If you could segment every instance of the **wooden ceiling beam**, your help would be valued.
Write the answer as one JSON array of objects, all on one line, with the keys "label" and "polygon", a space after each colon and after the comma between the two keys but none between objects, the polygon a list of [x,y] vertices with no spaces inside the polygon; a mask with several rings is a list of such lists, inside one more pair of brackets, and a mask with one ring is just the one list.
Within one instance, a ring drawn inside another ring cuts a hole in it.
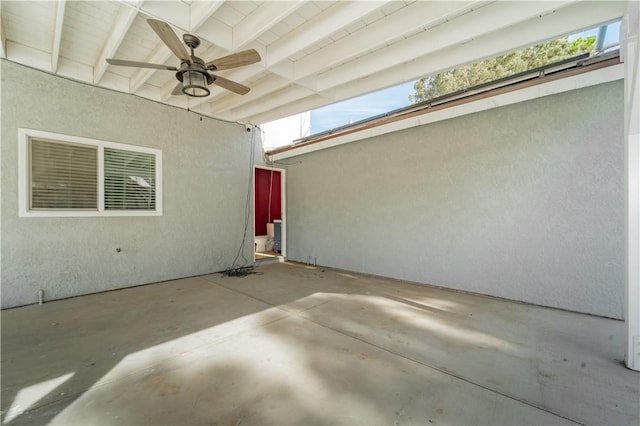
[{"label": "wooden ceiling beam", "polygon": [[56,14],[55,18],[54,31],[52,43],[51,62],[51,72],[57,72],[60,48],[62,37],[66,0],[58,0],[56,7]]},{"label": "wooden ceiling beam", "polygon": [[102,79],[108,67],[106,59],[114,56],[132,25],[144,0],[138,0],[132,5],[135,7],[121,7],[120,11],[115,19],[115,24],[108,39],[102,48],[99,56],[94,65],[94,73],[93,80],[94,84],[98,84]]}]

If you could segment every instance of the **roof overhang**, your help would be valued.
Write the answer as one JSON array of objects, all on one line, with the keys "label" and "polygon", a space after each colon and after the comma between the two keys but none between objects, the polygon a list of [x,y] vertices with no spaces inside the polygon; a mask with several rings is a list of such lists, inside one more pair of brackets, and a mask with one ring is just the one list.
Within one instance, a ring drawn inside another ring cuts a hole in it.
[{"label": "roof overhang", "polygon": [[624,79],[624,66],[617,55],[599,61],[578,65],[542,74],[537,71],[529,78],[523,79],[522,75],[515,77],[515,81],[503,80],[498,86],[489,84],[481,88],[471,89],[463,93],[452,94],[449,98],[439,99],[436,105],[428,102],[415,106],[411,106],[392,114],[354,124],[329,133],[307,138],[300,142],[266,151],[265,155],[269,161],[276,161],[336,146],[409,128],[428,124],[481,111],[591,86],[617,80]]}]

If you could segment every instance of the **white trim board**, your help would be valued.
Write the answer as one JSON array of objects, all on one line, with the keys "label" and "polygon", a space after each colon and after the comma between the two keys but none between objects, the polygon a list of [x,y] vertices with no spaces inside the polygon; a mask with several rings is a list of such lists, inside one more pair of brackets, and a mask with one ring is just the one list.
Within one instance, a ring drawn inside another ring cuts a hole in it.
[{"label": "white trim board", "polygon": [[305,145],[282,152],[268,155],[269,161],[277,161],[352,142],[422,125],[428,124],[477,112],[488,110],[521,102],[613,81],[624,79],[624,63],[545,83],[503,94],[485,98],[433,112],[427,113],[382,125],[365,129],[319,142]]},{"label": "white trim board", "polygon": [[626,218],[626,292],[625,319],[626,337],[625,362],[627,367],[640,372],[640,117],[640,70],[639,66],[640,48],[639,26],[640,16],[640,7],[638,2],[629,2],[628,11],[623,21],[623,30],[626,35],[626,42],[621,51],[625,59],[625,135],[626,191],[627,189],[625,210]]},{"label": "white trim board", "polygon": [[[255,200],[256,196],[255,191],[255,177],[256,175],[255,170],[260,169],[272,171],[276,171],[281,173],[281,216],[282,224],[281,233],[282,244],[281,257],[286,259],[286,251],[287,247],[286,243],[287,239],[286,228],[287,228],[286,205],[286,169],[268,166],[269,165],[264,165],[254,164],[252,187],[252,201],[253,205],[252,214],[253,234],[253,238],[255,238]],[[254,254],[254,263],[255,261],[255,252]]]}]

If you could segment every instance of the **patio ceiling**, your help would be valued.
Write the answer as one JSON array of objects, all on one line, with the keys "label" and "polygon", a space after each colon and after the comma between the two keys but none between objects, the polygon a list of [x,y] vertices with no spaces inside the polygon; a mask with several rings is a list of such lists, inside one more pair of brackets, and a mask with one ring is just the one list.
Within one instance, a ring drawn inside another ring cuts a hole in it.
[{"label": "patio ceiling", "polygon": [[[460,65],[514,50],[538,42],[573,33],[619,19],[627,10],[627,1],[545,1],[143,1],[4,1],[0,2],[1,24],[1,56],[9,60],[86,83],[140,96],[221,119],[259,124],[412,80]],[[185,31],[196,34],[202,41],[195,54],[206,61],[247,49],[256,49],[263,59],[257,64],[216,73],[221,76],[249,86],[252,90],[243,97],[213,85],[207,98],[192,98],[170,94],[177,82],[172,71],[113,66],[106,63],[106,57],[178,66],[180,62],[161,41],[145,21],[149,18],[160,19],[170,24],[180,38]]]}]

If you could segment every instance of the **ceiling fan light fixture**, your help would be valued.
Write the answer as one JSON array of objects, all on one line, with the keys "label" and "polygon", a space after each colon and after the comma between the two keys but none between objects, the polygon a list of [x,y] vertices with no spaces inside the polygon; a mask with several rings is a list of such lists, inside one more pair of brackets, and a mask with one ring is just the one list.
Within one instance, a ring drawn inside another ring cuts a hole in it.
[{"label": "ceiling fan light fixture", "polygon": [[148,23],[161,40],[181,62],[179,68],[160,64],[107,58],[106,62],[111,65],[136,67],[175,71],[175,77],[180,83],[174,87],[170,95],[178,95],[183,94],[193,97],[205,97],[211,94],[207,86],[218,80],[217,86],[238,94],[243,95],[249,92],[249,88],[233,81],[209,73],[210,70],[225,70],[253,64],[261,60],[260,54],[253,49],[237,52],[206,63],[194,54],[194,50],[200,45],[200,40],[196,35],[187,33],[183,35],[184,44],[191,49],[190,55],[170,25],[165,22],[155,19],[147,19]]},{"label": "ceiling fan light fixture", "polygon": [[182,92],[188,96],[197,97],[206,97],[211,93],[207,87],[207,74],[196,70],[187,70],[182,73]]}]

